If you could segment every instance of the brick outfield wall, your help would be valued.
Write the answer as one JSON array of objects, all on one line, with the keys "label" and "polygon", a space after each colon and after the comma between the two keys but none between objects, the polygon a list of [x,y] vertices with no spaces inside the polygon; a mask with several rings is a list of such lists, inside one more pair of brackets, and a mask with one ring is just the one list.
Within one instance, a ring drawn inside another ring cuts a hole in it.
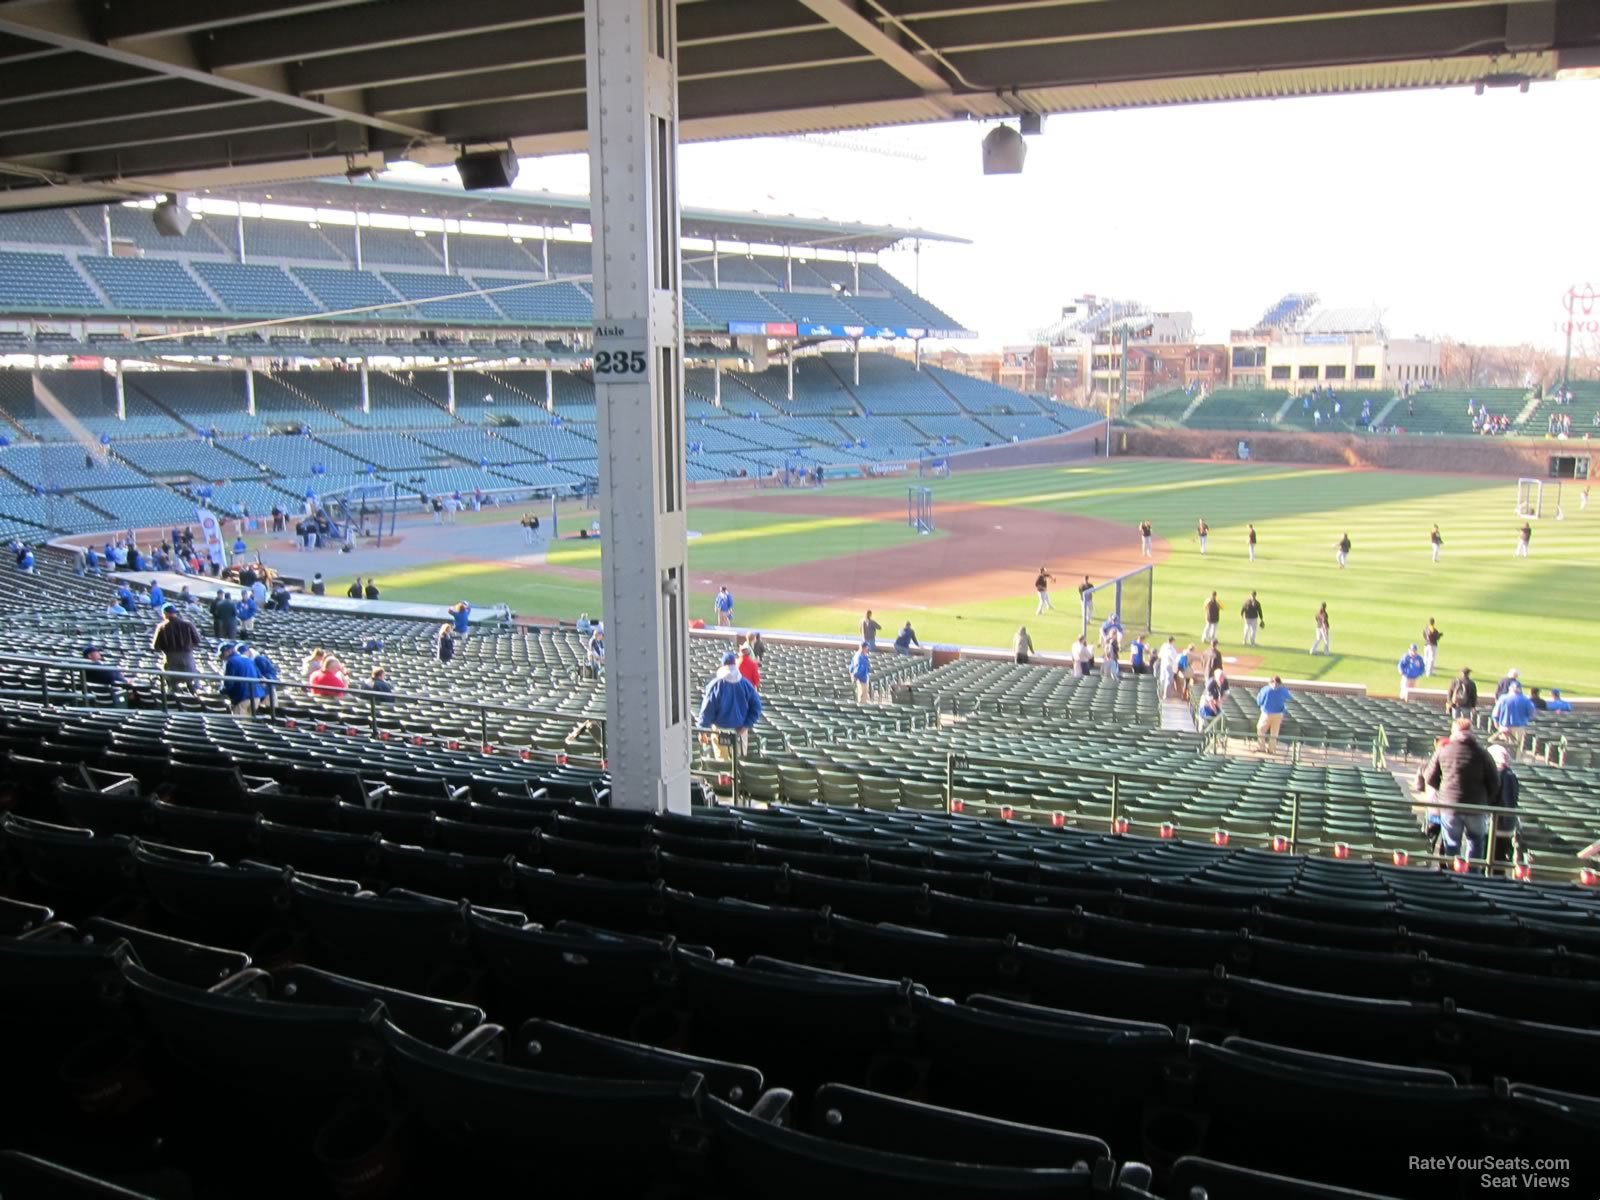
[{"label": "brick outfield wall", "polygon": [[1449,438],[1420,435],[1371,435],[1242,431],[1129,429],[1116,431],[1113,451],[1124,455],[1236,461],[1238,441],[1248,440],[1253,461],[1394,470],[1443,471],[1505,477],[1546,478],[1551,456],[1587,456],[1594,448],[1588,438],[1562,440],[1489,437]]}]

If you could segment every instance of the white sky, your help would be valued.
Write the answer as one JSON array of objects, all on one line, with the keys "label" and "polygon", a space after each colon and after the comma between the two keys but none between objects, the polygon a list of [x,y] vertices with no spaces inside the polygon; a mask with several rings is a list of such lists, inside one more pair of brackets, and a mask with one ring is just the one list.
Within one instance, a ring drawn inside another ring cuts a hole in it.
[{"label": "white sky", "polygon": [[[1379,305],[1392,334],[1450,335],[1474,342],[1560,345],[1561,300],[1568,287],[1600,278],[1600,161],[1593,136],[1600,127],[1600,80],[1573,80],[1475,95],[1470,88],[1119,111],[1047,118],[1043,135],[1031,139],[1022,176],[982,176],[978,147],[987,125],[953,124],[833,134],[826,141],[890,151],[879,155],[797,138],[685,145],[679,163],[684,204],[909,225],[970,238],[973,246],[924,246],[922,292],[980,335],[976,348],[1019,342],[1083,292],[1143,300],[1159,309],[1191,310],[1201,337],[1221,341],[1287,291],[1310,290],[1334,305]],[[519,185],[566,192],[589,190],[585,156],[524,160]],[[911,254],[886,255],[885,264],[910,283]]]}]

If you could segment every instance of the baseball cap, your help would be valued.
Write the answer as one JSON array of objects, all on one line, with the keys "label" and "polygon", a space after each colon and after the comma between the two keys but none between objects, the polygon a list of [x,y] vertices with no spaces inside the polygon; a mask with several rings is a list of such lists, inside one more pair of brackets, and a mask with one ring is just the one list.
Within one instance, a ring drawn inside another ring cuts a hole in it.
[{"label": "baseball cap", "polygon": [[237,645],[233,642],[224,642],[219,646],[218,657],[222,657],[237,650]]},{"label": "baseball cap", "polygon": [[722,665],[732,665],[736,663],[736,655],[732,652],[728,652],[723,655],[722,660]]},{"label": "baseball cap", "polygon": [[81,655],[85,657],[101,649],[100,647],[93,645],[85,645],[81,651]]},{"label": "baseball cap", "polygon": [[162,608],[162,612],[169,614],[175,613],[178,611],[176,605],[169,603],[165,603]]}]

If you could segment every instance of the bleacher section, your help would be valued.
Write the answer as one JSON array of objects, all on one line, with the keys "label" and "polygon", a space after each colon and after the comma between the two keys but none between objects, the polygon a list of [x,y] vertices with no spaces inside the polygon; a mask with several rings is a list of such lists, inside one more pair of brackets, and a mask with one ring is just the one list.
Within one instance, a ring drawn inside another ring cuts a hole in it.
[{"label": "bleacher section", "polygon": [[63,254],[0,251],[0,306],[12,310],[49,314],[90,312],[103,309],[105,304]]},{"label": "bleacher section", "polygon": [[244,264],[199,260],[194,264],[196,272],[230,311],[237,313],[254,313],[268,315],[292,315],[318,311],[320,307],[282,268],[274,265]]},{"label": "bleacher section", "polygon": [[1288,396],[1286,392],[1261,389],[1237,389],[1219,388],[1212,391],[1191,415],[1187,423],[1190,428],[1213,429],[1261,429],[1270,427],[1273,418]]},{"label": "bleacher section", "polygon": [[[128,370],[124,378],[129,421],[115,417],[115,380],[103,371],[0,371],[0,413],[44,442],[50,472],[28,471],[31,460],[18,456],[20,496],[36,485],[68,496],[78,490],[144,487],[110,518],[73,510],[68,525],[100,529],[144,512],[159,523],[188,501],[154,484],[168,480],[226,510],[236,503],[259,514],[277,502],[368,480],[400,482],[418,490],[572,488],[598,477],[595,394],[589,375],[564,369],[553,373],[554,413],[544,408],[545,371],[509,368],[496,372],[462,370],[455,375],[459,416],[448,412],[448,381],[443,370],[368,371],[371,412],[361,412],[359,371],[280,370],[254,373],[256,413],[246,411],[246,373],[234,370]],[[1016,394],[1013,415],[1003,415],[992,385],[957,390],[987,407],[982,417],[963,412],[945,388],[893,355],[866,355],[859,388],[840,376],[851,360],[798,359],[794,401],[785,398],[786,369],[724,373],[722,409],[692,395],[687,437],[689,478],[700,483],[767,473],[786,462],[826,466],[914,459],[937,448],[970,448],[1059,433],[1058,406]],[[71,428],[49,416],[39,397],[49,391],[94,439],[85,449]],[[30,538],[54,511],[31,502],[7,515]],[[248,347],[253,356],[295,351],[294,339],[275,334]],[[184,349],[208,351],[222,340],[196,335]],[[706,371],[689,372],[690,387],[712,390]]]},{"label": "bleacher section", "polygon": [[[1056,668],[882,657],[875,704],[841,696],[847,650],[773,644],[762,674],[766,714],[738,771],[698,755],[692,812],[661,814],[610,806],[603,680],[582,679],[583,641],[571,630],[476,627],[448,667],[436,662],[432,623],[361,614],[262,613],[251,638],[284,678],[266,715],[230,716],[214,690],[117,708],[106,686],[14,661],[21,652],[70,665],[88,636],[128,675],[153,670],[152,615],[103,617],[110,582],[76,576],[64,555],[43,554],[38,576],[0,575],[0,1014],[8,1030],[7,1082],[28,1100],[6,1114],[0,1183],[7,1195],[241,1197],[368,1194],[375,1177],[394,1200],[508,1191],[718,1200],[859,1195],[974,1200],[1007,1195],[1106,1200],[1454,1200],[1478,1192],[1486,1161],[1561,1159],[1577,1193],[1595,1192],[1600,892],[1557,879],[1542,855],[1532,881],[1431,869],[1417,818],[1387,772],[1203,754],[1197,736],[1155,730],[1152,681],[1076,679]],[[397,696],[312,697],[289,685],[313,645],[386,673]],[[1520,807],[1567,782],[1572,828],[1594,827],[1593,777],[1528,766]],[[104,1186],[47,1172],[17,1149],[113,1180]],[[705,679],[723,643],[694,639],[688,673]],[[1418,1167],[1419,1155],[1466,1158],[1471,1168]]]}]

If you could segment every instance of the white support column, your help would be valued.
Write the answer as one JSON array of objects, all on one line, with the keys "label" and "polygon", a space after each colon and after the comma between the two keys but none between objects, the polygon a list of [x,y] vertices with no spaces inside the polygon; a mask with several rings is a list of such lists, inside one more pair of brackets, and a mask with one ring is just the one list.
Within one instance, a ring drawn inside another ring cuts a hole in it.
[{"label": "white support column", "polygon": [[354,246],[354,252],[355,256],[354,265],[357,270],[363,269],[363,254],[361,216],[357,211],[356,216],[356,222],[353,228]]},{"label": "white support column", "polygon": [[371,408],[370,375],[368,361],[362,360],[359,366],[359,391],[361,410],[364,414],[370,414]]},{"label": "white support column", "polygon": [[785,244],[785,291],[792,291],[793,287],[792,256],[792,248]]},{"label": "white support column", "polygon": [[542,264],[544,273],[547,279],[550,277],[550,264],[549,247],[550,239],[548,226],[543,226],[542,229],[543,236],[542,241]]},{"label": "white support column", "polygon": [[555,409],[554,388],[553,380],[554,376],[553,366],[547,362],[545,370],[545,406],[548,412],[554,413]]},{"label": "white support column", "polygon": [[450,237],[448,228],[442,229],[442,249],[444,269],[447,273],[451,270],[450,247]]},{"label": "white support column", "polygon": [[853,384],[859,388],[860,382],[861,352],[859,338],[852,339],[853,351]]},{"label": "white support column", "polygon": [[118,421],[126,421],[126,397],[123,360],[116,360],[113,364],[114,368],[116,407],[116,413]]},{"label": "white support column", "polygon": [[794,400],[795,352],[795,347],[792,343],[788,348],[788,352],[786,360],[786,399],[790,401]]},{"label": "white support column", "polygon": [[855,294],[859,295],[860,291],[860,271],[859,250],[852,250],[851,255],[851,261],[853,277],[852,290]]},{"label": "white support column", "polygon": [[447,407],[450,414],[455,415],[457,411],[456,382],[453,368],[446,368],[445,372],[446,384]]},{"label": "white support column", "polygon": [[603,607],[607,633],[607,743],[613,807],[660,812],[688,812],[693,679],[689,678],[687,565],[678,154],[676,0],[585,0],[588,120],[599,451]]},{"label": "white support column", "polygon": [[102,207],[102,218],[103,252],[108,257],[113,254],[113,236],[109,205]]},{"label": "white support column", "polygon": [[720,358],[714,360],[713,391],[713,403],[718,408],[722,408],[722,362]]},{"label": "white support column", "polygon": [[720,258],[719,247],[717,239],[712,238],[712,281],[713,287],[720,287]]},{"label": "white support column", "polygon": [[247,414],[253,416],[257,415],[255,380],[255,374],[251,365],[247,362],[244,373],[246,408]]},{"label": "white support column", "polygon": [[921,339],[914,339],[914,370],[920,373],[922,365],[921,348],[920,343]]},{"label": "white support column", "polygon": [[920,267],[921,243],[920,238],[914,239],[914,291],[917,295],[921,296]]},{"label": "white support column", "polygon": [[247,262],[247,254],[243,215],[241,209],[236,209],[236,220],[235,225],[236,247],[239,261],[242,265]]}]

